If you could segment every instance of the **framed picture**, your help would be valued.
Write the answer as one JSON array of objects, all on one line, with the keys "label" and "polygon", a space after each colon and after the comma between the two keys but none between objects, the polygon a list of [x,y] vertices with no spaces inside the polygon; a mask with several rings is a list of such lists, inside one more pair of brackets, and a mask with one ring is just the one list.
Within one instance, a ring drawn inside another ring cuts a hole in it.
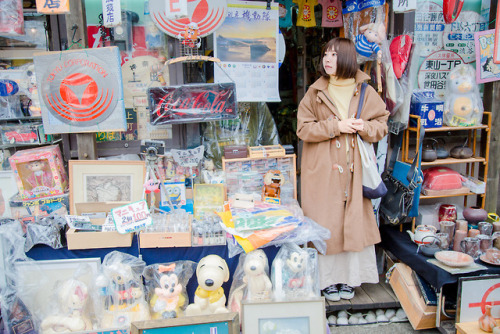
[{"label": "framed picture", "polygon": [[18,286],[20,296],[30,311],[35,313],[47,309],[47,301],[52,300],[55,292],[55,288],[64,281],[71,278],[77,278],[86,284],[90,288],[98,272],[100,271],[101,259],[97,257],[95,258],[84,258],[37,261],[29,261],[15,262],[16,274],[18,278],[16,285]]},{"label": "framed picture", "polygon": [[242,334],[288,333],[289,332],[305,334],[313,334],[326,333],[326,328],[325,303],[324,298],[310,300],[282,302],[242,302]]},{"label": "framed picture", "polygon": [[194,333],[227,334],[239,334],[240,330],[238,313],[232,313],[214,314],[210,315],[196,316],[189,316],[185,317],[159,320],[153,320],[137,322],[132,322],[131,327],[131,334],[190,334]]},{"label": "framed picture", "polygon": [[485,305],[493,305],[491,312],[495,318],[500,318],[500,305],[497,305],[497,301],[500,300],[500,275],[483,275],[485,276],[464,277],[460,277],[458,283],[457,314],[457,323],[462,322],[477,322],[479,318],[485,311]]},{"label": "framed picture", "polygon": [[120,161],[98,160],[69,160],[69,167],[70,191],[70,204],[71,214],[75,214],[75,203],[104,202],[134,202],[139,201],[142,197],[143,187],[145,175],[145,165],[144,161]]},{"label": "framed picture", "polygon": [[495,64],[500,64],[500,13],[500,6],[497,5],[496,21],[495,26],[495,32],[494,49],[493,60]]},{"label": "framed picture", "polygon": [[496,64],[494,61],[493,54],[495,35],[495,30],[493,29],[491,30],[483,31],[474,33],[475,44],[476,52],[476,79],[477,83],[483,83],[500,80],[500,64]]}]

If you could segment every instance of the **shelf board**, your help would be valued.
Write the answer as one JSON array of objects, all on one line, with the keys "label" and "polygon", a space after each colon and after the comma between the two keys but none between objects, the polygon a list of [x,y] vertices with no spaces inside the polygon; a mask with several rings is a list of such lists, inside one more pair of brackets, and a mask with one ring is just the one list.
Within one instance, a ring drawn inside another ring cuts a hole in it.
[{"label": "shelf board", "polygon": [[52,141],[43,143],[24,143],[4,144],[0,144],[0,149],[14,148],[18,148],[25,147],[23,148],[32,147],[45,146],[49,145],[53,145],[58,143],[62,141],[61,137],[60,139],[56,139]]},{"label": "shelf board", "polygon": [[479,125],[477,126],[459,127],[455,127],[445,126],[437,128],[425,128],[425,132],[427,133],[432,132],[454,131],[472,130],[483,129],[488,129],[488,126],[486,125]]},{"label": "shelf board", "polygon": [[432,199],[439,198],[452,197],[469,196],[476,195],[483,196],[486,194],[477,194],[472,192],[468,192],[466,193],[450,194],[442,195],[438,195],[428,196],[421,194],[420,195],[420,199]]},{"label": "shelf board", "polygon": [[[472,158],[462,159],[450,158],[442,159],[438,159],[434,161],[430,162],[426,162],[422,161],[421,166],[433,166],[446,165],[453,164],[474,163],[486,163],[486,159],[482,157],[470,157]],[[413,156],[408,159],[404,162],[411,164],[413,160]]]}]

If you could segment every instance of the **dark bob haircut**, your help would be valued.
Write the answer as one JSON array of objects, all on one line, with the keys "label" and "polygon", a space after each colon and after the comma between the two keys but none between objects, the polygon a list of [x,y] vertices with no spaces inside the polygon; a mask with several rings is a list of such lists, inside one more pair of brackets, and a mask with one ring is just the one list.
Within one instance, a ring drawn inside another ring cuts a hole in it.
[{"label": "dark bob haircut", "polygon": [[328,78],[329,76],[326,72],[323,65],[323,58],[326,51],[333,48],[337,53],[337,61],[336,72],[335,76],[340,79],[346,79],[355,78],[358,67],[355,48],[354,44],[349,38],[336,38],[332,39],[324,45],[322,49],[321,58],[319,64],[319,71],[321,75]]}]

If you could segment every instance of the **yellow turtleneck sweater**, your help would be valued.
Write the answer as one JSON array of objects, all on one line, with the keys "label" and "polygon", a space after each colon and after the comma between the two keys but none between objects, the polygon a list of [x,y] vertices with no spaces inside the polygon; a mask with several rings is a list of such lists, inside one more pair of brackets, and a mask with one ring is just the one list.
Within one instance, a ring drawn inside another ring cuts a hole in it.
[{"label": "yellow turtleneck sweater", "polygon": [[348,113],[349,105],[354,93],[356,84],[354,78],[346,79],[339,79],[334,76],[330,76],[328,88],[328,92],[330,96],[335,104],[341,116],[341,119],[344,120],[348,118]]}]

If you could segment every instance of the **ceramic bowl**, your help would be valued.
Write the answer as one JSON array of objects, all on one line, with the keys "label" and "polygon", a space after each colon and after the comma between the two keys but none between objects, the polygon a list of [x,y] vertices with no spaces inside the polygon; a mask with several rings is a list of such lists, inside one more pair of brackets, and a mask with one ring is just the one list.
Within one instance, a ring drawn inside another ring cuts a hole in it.
[{"label": "ceramic bowl", "polygon": [[469,255],[461,252],[453,251],[441,251],[434,254],[435,258],[442,263],[451,267],[463,267],[471,265],[475,260]]}]

